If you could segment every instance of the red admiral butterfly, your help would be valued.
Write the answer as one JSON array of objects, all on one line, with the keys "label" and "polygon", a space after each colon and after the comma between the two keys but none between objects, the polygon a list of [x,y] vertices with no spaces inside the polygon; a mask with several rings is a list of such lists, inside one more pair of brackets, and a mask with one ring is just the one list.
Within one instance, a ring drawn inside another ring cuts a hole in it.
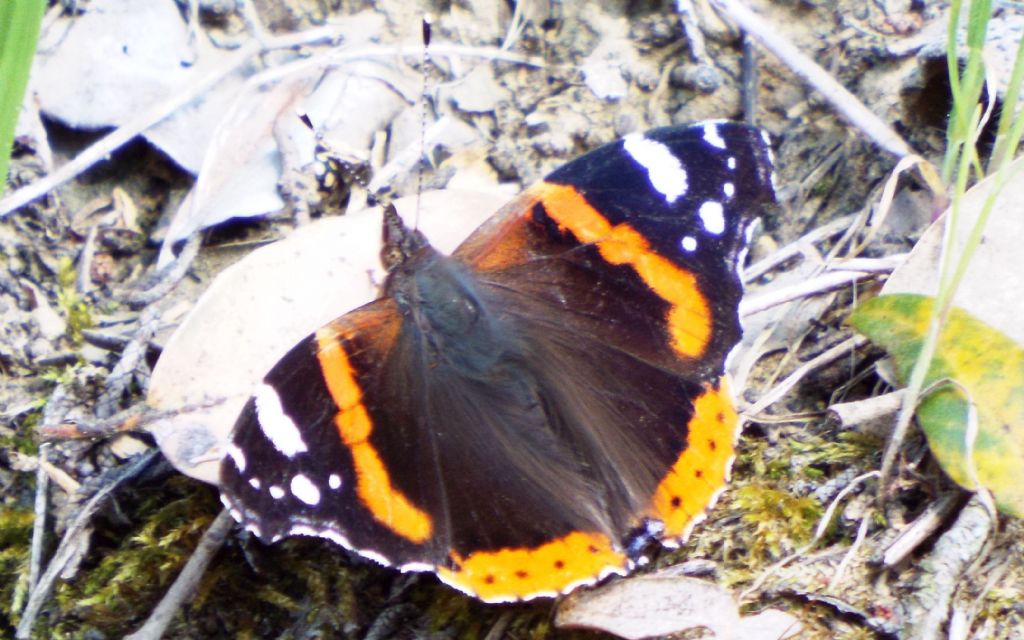
[{"label": "red admiral butterfly", "polygon": [[388,271],[381,298],[335,320],[300,342],[267,375],[238,419],[221,470],[222,499],[236,519],[266,542],[290,535],[321,536],[402,571],[433,571],[443,582],[490,603],[554,595],[631,568],[648,540],[678,545],[723,489],[733,455],[738,422],[724,375],[724,362],[741,335],[737,307],[743,291],[736,267],[745,249],[747,223],[773,201],[771,152],[765,133],[739,123],[714,122],[635,133],[567,163],[507,205],[473,233],[450,257],[438,253],[419,231],[406,227],[393,209],[385,209],[382,259]]}]

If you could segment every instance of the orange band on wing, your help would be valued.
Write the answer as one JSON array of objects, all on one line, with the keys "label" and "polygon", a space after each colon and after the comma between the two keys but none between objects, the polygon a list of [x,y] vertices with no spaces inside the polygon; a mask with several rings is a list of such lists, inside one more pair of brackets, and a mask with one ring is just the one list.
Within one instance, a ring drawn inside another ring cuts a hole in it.
[{"label": "orange band on wing", "polygon": [[416,543],[424,543],[432,534],[432,519],[392,485],[388,471],[375,448],[369,440],[374,425],[361,402],[362,392],[354,378],[354,372],[335,330],[329,325],[317,332],[318,358],[329,392],[339,408],[335,423],[343,442],[351,451],[357,480],[356,489],[360,500],[376,519],[399,536]]},{"label": "orange band on wing", "polygon": [[737,418],[726,380],[722,379],[717,389],[708,385],[704,393],[695,400],[693,416],[688,425],[687,446],[656,490],[652,503],[653,516],[665,523],[664,537],[668,539],[685,537],[725,486],[729,469],[734,453]]},{"label": "orange band on wing", "polygon": [[573,532],[565,536],[534,548],[503,549],[491,552],[476,552],[464,558],[453,552],[450,557],[455,564],[455,569],[439,567],[436,572],[444,582],[488,602],[498,602],[527,599],[539,596],[552,596],[584,584],[591,584],[604,575],[627,572],[629,562],[625,555],[616,549],[605,535],[596,533]]},{"label": "orange band on wing", "polygon": [[672,348],[683,357],[695,358],[702,355],[711,337],[711,314],[706,297],[702,294],[692,273],[675,265],[668,259],[654,252],[641,234],[627,224],[613,225],[596,210],[572,187],[542,182],[531,189],[546,208],[548,215],[563,229],[572,233],[580,243],[596,245],[602,257],[610,263],[617,265],[630,265],[653,292],[671,305],[666,321]]}]

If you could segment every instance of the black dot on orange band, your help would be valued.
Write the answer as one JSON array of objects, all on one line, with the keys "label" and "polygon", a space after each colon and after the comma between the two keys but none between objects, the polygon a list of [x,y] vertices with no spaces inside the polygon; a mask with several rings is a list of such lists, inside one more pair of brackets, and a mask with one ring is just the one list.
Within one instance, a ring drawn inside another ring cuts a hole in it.
[{"label": "black dot on orange band", "polygon": [[719,411],[716,415],[716,419],[718,423],[723,423],[725,419],[725,416],[723,412]]},{"label": "black dot on orange band", "polygon": [[674,508],[679,508],[682,502],[680,497],[678,496],[673,496],[671,499],[671,506]]},{"label": "black dot on orange band", "polygon": [[487,584],[492,584],[495,582],[495,578],[493,574],[488,574],[490,575],[485,576],[484,581]]},{"label": "black dot on orange band", "polygon": [[598,553],[599,549],[593,545],[589,545],[587,550],[591,553]]},{"label": "black dot on orange band", "polygon": [[717,445],[715,441],[709,438],[708,442],[708,446],[711,451],[715,451],[717,447]]},{"label": "black dot on orange band", "polygon": [[696,478],[701,478],[703,474],[703,471],[700,469],[696,469],[698,470],[695,470],[694,474]]},{"label": "black dot on orange band", "polygon": [[526,571],[522,570],[517,570],[515,573],[516,577],[520,579],[524,579],[528,577],[529,574]]},{"label": "black dot on orange band", "polygon": [[564,561],[560,560],[556,560],[554,563],[554,567],[557,569],[563,569],[565,565]]}]

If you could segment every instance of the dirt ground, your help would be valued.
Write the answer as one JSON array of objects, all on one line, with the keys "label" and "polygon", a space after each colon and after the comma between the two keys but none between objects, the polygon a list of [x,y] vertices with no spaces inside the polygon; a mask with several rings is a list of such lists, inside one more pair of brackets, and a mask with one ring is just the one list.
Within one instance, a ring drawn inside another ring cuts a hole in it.
[{"label": "dirt ground", "polygon": [[[683,549],[657,551],[645,572],[681,564],[739,595],[744,614],[772,608],[795,615],[806,638],[900,637],[908,616],[921,615],[933,586],[953,581],[953,605],[976,638],[1012,638],[1023,621],[1020,525],[1001,521],[980,560],[953,577],[928,562],[939,535],[952,525],[956,509],[911,557],[889,569],[881,565],[881,554],[901,530],[937,501],[960,507],[967,500],[931,461],[924,438],[915,432],[905,445],[885,510],[872,510],[877,485],[852,481],[879,467],[886,432],[846,429],[826,410],[834,402],[867,398],[886,389],[873,368],[882,353],[862,346],[806,377],[772,405],[748,417],[729,489]],[[571,0],[520,4],[471,0],[428,7],[435,16],[427,124],[448,116],[463,127],[433,150],[433,171],[402,173],[392,184],[398,196],[445,185],[462,171],[483,173],[485,181],[527,184],[576,155],[627,133],[665,124],[743,117],[742,49],[736,31],[699,5],[694,19],[703,43],[687,35],[673,3],[639,1],[604,6]],[[174,213],[195,180],[178,155],[137,138],[54,191],[0,219],[0,371],[0,636],[12,638],[25,604],[39,455],[37,428],[67,418],[93,423],[111,372],[143,322],[146,305],[127,303],[127,295],[153,286],[157,255]],[[235,530],[200,580],[193,601],[175,618],[164,637],[405,638],[602,637],[600,633],[555,629],[551,600],[493,607],[460,595],[426,575],[401,575],[319,540],[291,539],[267,547]],[[92,518],[83,544],[36,619],[34,637],[103,638],[123,636],[146,620],[221,508],[216,490],[159,460],[125,481]],[[898,131],[917,152],[935,162],[941,158],[946,101],[941,74],[917,57],[931,27],[942,22],[940,6],[918,11],[917,3],[756,1],[752,8]],[[750,251],[752,263],[835,221],[872,208],[896,160],[835,115],[829,103],[756,45],[753,119],[774,137],[780,207],[766,219]],[[869,280],[774,320],[779,326],[741,388],[747,410],[789,373],[853,335],[843,323],[856,298],[875,289],[878,281]],[[54,440],[45,452],[52,478],[42,568],[78,511],[151,436]],[[181,316],[223,267],[292,229],[297,217],[288,212],[234,219],[206,230],[197,258],[179,286],[155,303],[164,315],[141,359],[152,366]],[[261,26],[273,35],[303,33],[343,16],[369,13],[381,17],[367,47],[417,40],[424,7],[396,0],[374,3],[337,0],[255,1]],[[389,143],[378,150],[386,160],[421,137],[420,60],[390,60],[407,89],[406,103],[385,126]],[[904,212],[862,255],[876,257],[908,251],[931,215],[914,179],[903,179],[899,193]],[[59,167],[110,131],[57,117],[43,105],[44,137]],[[232,2],[201,2],[199,35],[232,52],[251,38]],[[46,174],[38,143],[19,137],[8,193]],[[113,400],[116,411],[143,405],[145,377],[137,377]],[[775,563],[809,544],[827,507],[849,486],[820,540],[782,567]],[[794,258],[750,284],[754,292],[781,278],[801,278]],[[319,202],[297,206],[298,219],[339,214],[337,207]],[[285,64],[296,55],[290,49],[254,57],[265,70]],[[448,55],[446,44],[491,51],[473,58]],[[500,60],[494,50],[504,42],[519,61]],[[837,240],[835,233],[817,247],[824,255]]]}]

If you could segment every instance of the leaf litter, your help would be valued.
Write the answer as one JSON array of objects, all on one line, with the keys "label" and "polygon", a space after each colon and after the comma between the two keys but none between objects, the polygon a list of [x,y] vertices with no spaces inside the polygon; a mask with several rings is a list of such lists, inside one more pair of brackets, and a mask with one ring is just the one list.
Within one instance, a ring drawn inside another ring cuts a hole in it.
[{"label": "leaf litter", "polygon": [[[692,23],[704,27],[708,42],[680,41],[680,20],[670,12],[635,9],[624,23],[622,13],[596,11],[580,21],[580,7],[567,5],[555,12],[518,4],[512,16],[501,3],[479,2],[453,8],[441,21],[441,30],[456,46],[471,45],[484,54],[471,58],[438,59],[439,66],[455,77],[440,79],[437,95],[444,96],[448,79],[456,82],[429,118],[448,118],[459,127],[456,135],[429,154],[438,171],[425,179],[428,184],[471,174],[484,176],[483,183],[492,183],[494,169],[504,179],[527,183],[580,151],[633,130],[670,122],[738,114],[735,80],[739,77],[738,53],[733,47],[730,32],[704,16]],[[332,115],[338,122],[335,132],[353,131],[353,138],[332,140],[335,147],[353,150],[377,170],[395,161],[400,150],[417,149],[421,104],[417,55],[377,59],[379,73],[354,72],[345,61],[329,72],[313,52],[307,60],[277,51],[263,56],[271,69],[294,64],[307,66],[309,74],[285,75],[266,84],[254,79],[262,70],[241,65],[213,89],[202,94],[201,105],[175,111],[165,135],[148,129],[145,135],[179,166],[198,175],[206,193],[195,202],[177,207],[191,183],[173,175],[175,168],[160,168],[150,155],[141,165],[114,157],[110,162],[113,173],[91,172],[94,184],[122,186],[139,206],[139,227],[152,238],[169,238],[168,246],[190,234],[170,227],[174,210],[201,212],[177,227],[190,230],[216,225],[189,271],[195,275],[180,281],[171,294],[157,303],[168,309],[192,305],[216,274],[248,253],[252,247],[283,236],[301,234],[305,228],[288,234],[289,225],[273,207],[278,185],[286,162],[301,167],[314,156],[315,139],[281,130],[294,125],[297,112],[315,114],[310,85],[324,86],[357,82],[366,87],[354,93],[389,101],[395,109],[360,109],[358,100],[341,108],[329,98],[324,100],[325,119],[313,128],[320,132],[332,129],[325,123]],[[828,222],[828,216],[856,212],[871,205],[890,164],[874,154],[864,155],[862,146],[806,93],[788,80],[788,71],[769,57],[762,60],[761,122],[781,138],[779,167],[785,202],[802,203],[787,215],[767,220],[765,233],[784,247]],[[755,416],[744,437],[740,458],[734,473],[734,487],[756,482],[802,499],[830,476],[841,477],[847,471],[870,469],[877,462],[863,445],[836,439],[833,423],[816,418],[832,397],[854,399],[866,395],[861,373],[851,370],[849,356],[821,360],[815,376],[794,378],[782,400]],[[872,628],[891,611],[896,612],[899,594],[906,591],[908,582],[898,575],[884,576],[885,590],[870,587],[879,578],[869,559],[890,529],[873,524],[858,547],[848,544],[864,527],[863,510],[851,508],[858,499],[855,492],[843,495],[852,506],[838,511],[820,550],[800,557],[753,594],[746,594],[744,603],[764,602],[796,612],[809,637],[833,637],[837,629]],[[68,218],[66,208],[90,200],[76,194],[85,181],[59,190],[61,199],[30,205],[4,221],[3,254],[12,257],[0,282],[0,303],[15,323],[7,329],[11,341],[4,340],[5,366],[19,373],[4,392],[3,401],[23,399],[7,406],[19,408],[3,415],[19,433],[29,427],[24,398],[44,399],[52,383],[42,384],[33,359],[26,357],[26,345],[41,338],[72,354],[78,348],[51,330],[49,339],[42,335],[36,319],[18,309],[40,309],[30,301],[37,298],[67,318],[67,312],[57,302],[53,265],[54,232],[61,233],[53,211]],[[811,9],[774,6],[764,9],[785,36],[806,49],[829,56],[840,81],[853,86],[865,74],[865,86],[878,93],[870,96],[874,107],[891,121],[912,121],[896,92],[891,69],[885,73],[886,82],[877,83],[855,65],[856,55],[878,55],[878,42],[891,42],[890,33],[876,30],[878,24],[896,24],[895,15],[879,21],[876,8],[831,12]],[[225,52],[205,51],[206,45],[180,39],[189,32],[174,25],[168,32],[168,55],[160,61],[145,58],[146,46],[127,46],[133,55],[124,58],[150,71],[186,61],[186,65],[162,78],[121,76],[96,77],[95,89],[135,92],[114,106],[58,116],[82,100],[50,97],[43,114],[72,128],[116,127],[150,103],[195,82],[208,54],[211,61]],[[785,376],[804,363],[813,361],[845,337],[838,321],[852,296],[848,287],[837,292],[834,305],[813,304],[815,310],[801,314],[773,302],[774,320],[761,324],[769,333],[745,360],[746,400],[751,405],[768,390],[770,380]],[[275,635],[290,622],[296,604],[284,596],[296,579],[316,592],[326,580],[349,596],[338,612],[349,620],[372,618],[384,609],[374,609],[374,597],[346,590],[336,576],[318,575],[326,554],[345,554],[316,546],[317,567],[308,567],[293,553],[304,548],[301,541],[263,550],[247,550],[274,564],[285,561],[294,570],[291,578],[280,576],[264,588],[262,599],[243,589],[231,603],[240,610],[290,601],[294,603],[261,620],[235,621],[235,630],[245,629],[258,635]],[[749,555],[751,548],[765,548],[788,552],[795,550],[785,533],[768,545],[751,545],[750,532],[740,525],[745,515],[727,495],[683,552],[687,557],[710,558],[720,568],[713,582],[705,581],[707,589],[725,588],[725,596],[748,584],[772,557]],[[410,7],[381,2],[382,6],[351,19],[370,50],[391,51],[408,44],[419,23],[419,15]],[[134,312],[124,308],[108,313],[120,300],[115,294],[154,264],[154,245],[142,249],[132,248],[113,260],[123,266],[109,282],[94,282],[82,299],[96,310],[101,326],[118,315],[114,328]],[[750,285],[755,294],[766,292],[777,279],[780,285],[799,285],[832,261],[830,256],[854,257],[835,248],[849,246],[847,239],[824,239],[822,247],[760,276]],[[468,619],[487,625],[496,614],[438,588],[420,584],[436,604],[421,611],[412,624],[457,628]],[[51,464],[65,469],[86,480],[113,461],[100,450],[99,456],[83,456],[83,448],[61,444]],[[721,90],[698,91],[687,73],[669,73],[674,65],[685,60],[690,45],[698,58],[726,80]],[[145,4],[108,2],[91,4],[123,13],[121,18],[137,26],[135,33],[120,33],[125,46],[154,29],[143,25],[172,6],[169,2],[154,8],[151,17],[132,13],[146,13]],[[131,396],[136,403],[145,387],[167,393],[162,371],[171,365],[176,338],[169,338],[173,325],[158,328],[155,346],[168,348],[148,382],[143,378]],[[929,498],[930,485],[904,479],[905,505],[885,512],[893,528],[910,519]],[[858,258],[879,259],[888,253],[903,253],[909,247],[903,234],[917,234],[912,223],[899,232],[886,231]],[[227,576],[242,586],[254,578],[244,576],[245,562],[234,549],[214,572],[221,588],[230,587]],[[833,600],[815,597],[822,574],[829,574],[839,559],[845,564],[844,579],[832,586]],[[265,116],[250,119],[231,114],[240,94],[249,101],[270,103]],[[503,62],[486,48],[501,45],[521,58],[540,57],[545,68]],[[288,17],[276,16],[273,28],[314,28],[304,9]],[[56,384],[78,402],[89,402],[88,385],[80,385],[65,374]],[[398,163],[392,175],[405,193],[410,193],[420,181],[409,171],[410,163]],[[363,297],[372,296],[373,278],[355,267],[350,275],[337,278],[364,289]],[[0,480],[8,496],[26,495],[28,488],[18,475],[0,474]],[[1007,571],[996,585],[1003,592],[1017,587],[1018,566]],[[393,584],[401,593],[400,579],[384,570],[371,573],[374,584]],[[535,615],[533,624],[543,624],[548,606],[538,605],[524,608],[524,621]],[[918,62],[902,54],[891,61],[900,73],[910,74]],[[64,32],[67,39],[80,25],[79,16],[64,19],[52,33]],[[807,183],[810,202],[786,194],[787,185]],[[169,633],[178,637],[198,633],[188,620],[179,620]],[[185,471],[201,463],[201,457],[168,455]],[[264,221],[222,224],[228,210]],[[223,186],[237,180],[235,192],[224,188],[222,198],[231,202],[232,210],[214,204]],[[861,30],[843,31],[833,17],[843,15]],[[110,368],[117,355],[93,356],[96,366]],[[82,240],[64,241],[64,252],[77,256]],[[315,629],[332,615],[320,613],[307,617]],[[241,206],[239,192],[246,194],[247,185],[256,204]],[[193,401],[196,396],[176,382],[168,386]],[[967,580],[962,594],[978,593],[977,580]],[[29,294],[13,284],[21,277],[35,289]],[[759,259],[772,253],[771,243],[759,243]],[[155,198],[150,194],[161,180],[168,194]],[[661,554],[654,563],[666,565],[680,556]],[[997,551],[1012,556],[1013,544],[997,543]],[[981,613],[989,620],[1000,610],[997,603]],[[201,28],[216,30],[216,21],[207,16]],[[355,264],[356,248],[339,257]],[[224,152],[210,154],[208,144],[213,140]],[[473,153],[473,147],[491,147],[491,154]],[[830,163],[821,164],[823,150],[832,153]],[[391,32],[396,25],[405,25],[405,36]],[[209,312],[200,301],[195,319]],[[141,170],[151,177],[132,178],[132,172]],[[277,105],[272,94],[279,89],[284,96]],[[102,18],[102,12],[85,12],[90,19]],[[988,637],[1001,637],[998,623]],[[391,126],[392,140],[379,134]],[[125,157],[139,159],[139,152],[129,150]],[[352,120],[367,110],[372,118]],[[467,232],[475,226],[468,221],[460,231]],[[779,348],[800,344],[786,354]],[[358,614],[351,606],[369,607]],[[822,141],[839,141],[823,149]],[[306,611],[323,611],[312,603]],[[116,46],[107,50],[107,55],[117,55]],[[629,27],[625,37],[620,29],[623,23]],[[806,274],[801,276],[784,277],[787,272]],[[253,161],[255,169],[246,169],[246,161]],[[84,625],[98,624],[86,616]],[[165,252],[164,265],[174,256]],[[267,213],[273,213],[275,220],[265,221]],[[8,501],[5,508],[16,509],[16,504]],[[228,136],[214,133],[234,129]],[[938,19],[927,13],[925,22]],[[377,268],[372,259],[366,270]],[[443,40],[435,49],[445,51]],[[167,314],[168,325],[177,321]],[[479,170],[483,157],[487,169]]]}]

